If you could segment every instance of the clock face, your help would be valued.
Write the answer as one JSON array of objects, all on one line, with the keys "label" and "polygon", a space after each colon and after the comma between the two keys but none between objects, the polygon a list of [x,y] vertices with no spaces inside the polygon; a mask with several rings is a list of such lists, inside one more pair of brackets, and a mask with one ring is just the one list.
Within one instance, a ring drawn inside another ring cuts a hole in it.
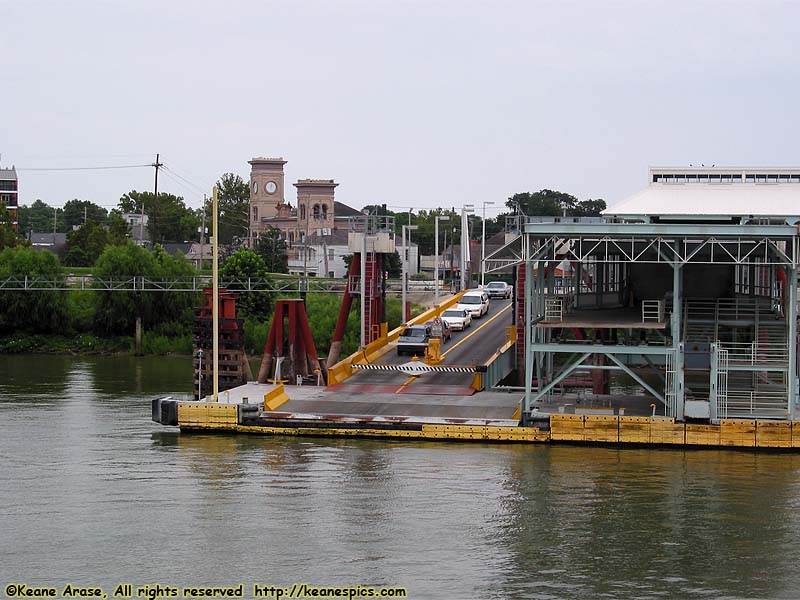
[{"label": "clock face", "polygon": [[272,194],[276,192],[277,188],[277,184],[273,181],[268,181],[265,186],[265,189],[267,193]]},{"label": "clock face", "polygon": [[252,186],[253,188],[253,193],[256,194],[258,193],[258,182],[256,181],[254,181]]}]

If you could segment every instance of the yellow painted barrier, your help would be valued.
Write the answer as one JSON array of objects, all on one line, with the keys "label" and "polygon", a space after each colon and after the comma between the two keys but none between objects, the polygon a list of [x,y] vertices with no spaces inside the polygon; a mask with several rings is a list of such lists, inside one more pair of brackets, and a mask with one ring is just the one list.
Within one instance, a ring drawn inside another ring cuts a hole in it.
[{"label": "yellow painted barrier", "polygon": [[289,396],[287,394],[283,382],[269,391],[264,396],[264,411],[275,411],[289,400]]},{"label": "yellow painted barrier", "polygon": [[572,414],[552,414],[550,417],[550,435],[552,440],[557,441],[584,441],[584,416]]},{"label": "yellow painted barrier", "polygon": [[369,344],[362,350],[356,352],[328,368],[328,386],[343,382],[353,374],[352,364],[370,364],[385,354],[390,350],[388,344],[397,340],[407,325],[421,324],[441,315],[443,311],[457,304],[464,292],[459,292],[450,298],[415,317],[406,323],[388,333],[386,326],[381,328],[381,337]]},{"label": "yellow painted barrier", "polygon": [[651,417],[624,416],[620,416],[618,422],[619,429],[618,434],[618,439],[620,443],[641,443],[646,444],[651,442]]},{"label": "yellow painted barrier", "polygon": [[615,415],[584,415],[584,440],[588,442],[613,442],[615,443],[619,441],[619,417]]},{"label": "yellow painted barrier", "polygon": [[354,437],[408,438],[424,440],[462,440],[516,442],[546,442],[550,439],[548,433],[537,428],[522,427],[474,426],[444,425],[424,425],[419,429],[374,429],[318,427],[284,427],[239,425],[234,428],[241,433],[267,434],[274,435]]},{"label": "yellow painted barrier", "polygon": [[685,426],[681,423],[675,423],[674,417],[651,417],[650,432],[651,443],[656,444],[676,444],[683,445],[685,442]]},{"label": "yellow painted barrier", "polygon": [[720,422],[720,445],[724,446],[747,447],[754,447],[756,444],[756,421],[751,419],[722,419]]},{"label": "yellow painted barrier", "polygon": [[690,445],[717,446],[720,444],[720,426],[710,425],[685,424],[685,444]]},{"label": "yellow painted barrier", "polygon": [[444,360],[441,355],[441,340],[438,338],[431,338],[426,349],[424,362],[429,365],[438,365]]},{"label": "yellow painted barrier", "polygon": [[[297,427],[242,425],[238,424],[238,405],[217,403],[178,402],[178,426],[188,429],[225,430],[272,435],[404,438],[424,440],[465,440],[488,442],[528,442],[573,441],[603,443],[661,444],[718,447],[800,448],[800,422],[738,419],[722,419],[720,425],[682,424],[669,417],[636,417],[630,416],[555,414],[550,415],[550,432],[534,427],[432,424],[425,424],[413,429],[381,429],[307,426]],[[265,395],[265,407],[278,406],[272,402],[285,402],[286,393],[280,385]]]},{"label": "yellow painted barrier", "polygon": [[227,429],[234,428],[238,423],[238,410],[237,405],[216,403],[178,402],[178,426],[201,427],[215,429]]},{"label": "yellow painted barrier", "polygon": [[792,448],[792,423],[787,421],[776,421],[760,420],[756,422],[756,446],[770,448]]}]

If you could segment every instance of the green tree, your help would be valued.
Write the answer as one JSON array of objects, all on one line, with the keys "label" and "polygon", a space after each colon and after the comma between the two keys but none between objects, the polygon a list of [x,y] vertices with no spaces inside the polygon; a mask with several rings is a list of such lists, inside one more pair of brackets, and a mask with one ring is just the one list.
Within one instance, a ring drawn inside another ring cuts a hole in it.
[{"label": "green tree", "polygon": [[[0,292],[0,331],[28,331],[36,333],[47,333],[64,330],[64,326],[67,320],[66,310],[65,291],[4,291]],[[23,277],[42,277],[50,280],[61,276],[62,270],[55,255],[47,251],[38,251],[28,247],[7,248],[0,253],[0,279],[12,276]]]},{"label": "green tree", "polygon": [[107,245],[127,245],[129,227],[127,222],[123,219],[120,213],[113,211],[107,218],[109,225],[105,226],[94,220],[90,219],[83,225],[67,233],[67,248],[64,263],[69,266],[92,266],[101,255]]},{"label": "green tree", "polygon": [[229,290],[239,292],[239,299],[237,305],[243,316],[264,317],[270,313],[274,299],[272,292],[262,291],[246,291],[248,286],[248,278],[269,280],[269,272],[263,258],[253,250],[241,248],[225,259],[220,268],[220,279]]},{"label": "green tree", "polygon": [[[186,292],[157,292],[154,304],[158,313],[150,323],[155,324],[182,321],[190,325],[193,317],[193,307],[200,304],[200,295]],[[195,274],[195,269],[186,257],[170,255],[162,246],[157,245],[152,252],[157,268],[157,275],[167,277],[189,277]]]},{"label": "green tree", "polygon": [[[173,321],[190,319],[188,312],[199,299],[198,295],[185,292],[99,291],[95,293],[95,325],[101,334],[132,334],[137,316],[141,315],[143,327],[148,327]],[[107,246],[95,264],[93,269],[95,277],[106,277],[121,278],[137,276],[159,277],[186,276],[194,272],[187,259],[171,257],[159,245],[151,252],[129,241],[123,246]]]},{"label": "green tree", "polygon": [[108,216],[108,230],[110,238],[110,243],[116,245],[122,245],[126,244],[131,232],[130,231],[130,226],[119,211],[115,209],[110,212]]},{"label": "green tree", "polygon": [[530,192],[518,193],[506,200],[506,206],[514,212],[518,211],[528,216],[599,216],[601,211],[607,207],[603,199],[591,199],[579,202],[576,197],[566,193],[547,189],[543,189],[538,192]]},{"label": "green tree", "polygon": [[577,200],[574,196],[556,191],[544,189],[538,192],[525,192],[515,194],[507,200],[506,206],[515,212],[520,212],[525,215],[530,216],[562,216],[564,207],[573,205]]},{"label": "green tree", "polygon": [[[320,294],[308,294],[306,298],[306,311],[309,318],[309,324],[317,352],[324,356],[329,352],[341,304],[341,297],[335,294]],[[360,315],[358,302],[353,302],[348,318],[342,346],[342,357],[349,355],[358,348],[360,340],[359,323]]]},{"label": "green tree", "polygon": [[258,238],[255,243],[254,250],[258,255],[262,257],[270,273],[288,273],[288,252],[286,243],[280,230],[273,227],[268,227]]},{"label": "green tree", "polygon": [[586,216],[600,216],[603,210],[607,209],[606,202],[602,199],[587,199],[589,200],[579,201],[576,205],[570,212],[571,216],[583,217]]},{"label": "green tree", "polygon": [[141,213],[143,206],[145,214],[149,216],[147,227],[151,237],[155,227],[157,234],[157,242],[181,242],[195,239],[200,222],[197,213],[186,206],[183,197],[165,193],[158,193],[158,209],[156,215],[154,211],[153,192],[138,192],[134,190],[120,197],[118,208],[125,213]]},{"label": "green tree", "polygon": [[109,233],[103,225],[92,221],[88,221],[83,225],[67,233],[67,243],[64,261],[65,265],[85,267],[93,265],[110,241]]},{"label": "green tree", "polygon": [[[221,244],[228,245],[247,238],[249,223],[249,185],[238,175],[231,173],[225,173],[216,184],[218,189],[218,217],[219,239]],[[207,223],[211,222],[210,201],[207,205]]]},{"label": "green tree", "polygon": [[63,209],[55,209],[39,199],[37,199],[31,206],[23,205],[19,205],[19,230],[24,236],[31,232],[35,232],[40,233],[53,231],[54,215],[56,219],[56,230],[59,232],[66,232],[66,226],[64,220]]},{"label": "green tree", "polygon": [[6,208],[5,204],[0,200],[0,250],[7,247],[16,247],[21,241],[14,229],[10,212]]},{"label": "green tree", "polygon": [[[95,293],[95,326],[101,334],[132,334],[137,316],[141,315],[143,323],[152,322],[154,315],[154,293],[119,291],[100,291]],[[157,270],[156,263],[151,252],[131,242],[124,246],[108,246],[95,263],[93,273],[96,278],[120,278],[138,276],[154,276]]]},{"label": "green tree", "polygon": [[98,224],[105,224],[107,217],[107,210],[89,201],[85,200],[74,199],[65,203],[63,209],[65,226],[68,232],[78,226],[82,225],[86,222],[92,222]]}]

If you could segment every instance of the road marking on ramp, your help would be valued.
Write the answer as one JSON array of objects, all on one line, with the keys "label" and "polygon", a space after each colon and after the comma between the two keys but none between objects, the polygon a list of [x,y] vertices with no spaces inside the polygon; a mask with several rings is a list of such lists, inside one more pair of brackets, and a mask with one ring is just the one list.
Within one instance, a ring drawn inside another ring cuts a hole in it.
[{"label": "road marking on ramp", "polygon": [[396,394],[401,393],[402,390],[420,376],[416,375],[411,375],[394,393]]},{"label": "road marking on ramp", "polygon": [[444,359],[450,352],[454,350],[473,336],[483,330],[484,327],[489,325],[492,322],[500,317],[506,310],[510,310],[512,305],[510,304],[503,308],[495,315],[473,331],[464,337],[449,349],[441,355]]}]

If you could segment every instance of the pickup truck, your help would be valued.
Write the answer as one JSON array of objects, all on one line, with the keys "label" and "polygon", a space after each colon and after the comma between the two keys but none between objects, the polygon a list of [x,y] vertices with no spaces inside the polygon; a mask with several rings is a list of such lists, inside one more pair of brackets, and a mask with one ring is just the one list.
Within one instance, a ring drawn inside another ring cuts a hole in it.
[{"label": "pickup truck", "polygon": [[397,352],[398,356],[405,354],[415,355],[416,354],[424,354],[431,336],[431,329],[429,325],[413,325],[407,327],[401,334],[397,343]]}]

